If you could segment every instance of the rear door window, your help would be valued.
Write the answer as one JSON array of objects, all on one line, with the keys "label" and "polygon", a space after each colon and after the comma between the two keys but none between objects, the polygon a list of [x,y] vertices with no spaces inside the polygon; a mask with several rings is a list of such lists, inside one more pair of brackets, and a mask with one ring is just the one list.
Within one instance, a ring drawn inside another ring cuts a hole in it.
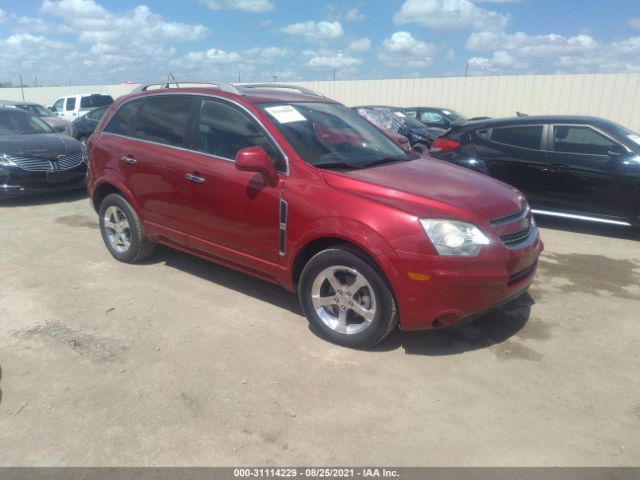
[{"label": "rear door window", "polygon": [[543,127],[542,125],[525,125],[527,126],[501,127],[493,128],[491,134],[491,141],[517,147],[531,149],[541,149],[541,146]]},{"label": "rear door window", "polygon": [[222,101],[204,100],[201,107],[198,123],[196,129],[195,149],[202,152],[226,159],[234,160],[238,151],[244,148],[255,146],[260,146],[265,150],[274,162],[276,168],[280,170],[284,169],[284,160],[263,131],[253,119],[237,108]]},{"label": "rear door window", "polygon": [[191,110],[195,100],[194,96],[184,95],[159,95],[147,97],[137,116],[135,137],[143,140],[180,147],[187,147],[187,135]]},{"label": "rear door window", "polygon": [[553,149],[557,152],[582,154],[607,156],[609,151],[619,144],[588,126],[572,126],[554,125],[553,130]]}]

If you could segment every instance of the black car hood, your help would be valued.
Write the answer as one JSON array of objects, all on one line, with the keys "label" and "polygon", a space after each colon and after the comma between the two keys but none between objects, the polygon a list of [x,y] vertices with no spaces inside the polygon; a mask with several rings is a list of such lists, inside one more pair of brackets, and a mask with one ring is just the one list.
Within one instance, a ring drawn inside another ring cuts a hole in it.
[{"label": "black car hood", "polygon": [[50,133],[52,134],[22,134],[0,135],[0,154],[5,154],[33,158],[55,158],[61,155],[67,155],[76,152],[81,149],[81,144],[76,140],[66,135]]}]

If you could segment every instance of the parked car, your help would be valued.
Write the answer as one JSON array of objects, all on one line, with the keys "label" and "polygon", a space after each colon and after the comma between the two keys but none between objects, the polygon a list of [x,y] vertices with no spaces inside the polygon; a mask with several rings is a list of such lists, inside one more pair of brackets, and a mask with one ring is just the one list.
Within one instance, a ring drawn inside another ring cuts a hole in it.
[{"label": "parked car", "polygon": [[54,114],[69,121],[72,121],[77,118],[96,108],[109,105],[114,102],[111,95],[97,94],[79,94],[75,95],[64,96],[55,101],[49,108]]},{"label": "parked car", "polygon": [[446,327],[483,312],[524,292],[532,280],[542,246],[524,196],[513,188],[484,175],[404,151],[356,113],[338,103],[303,88],[299,93],[222,84],[216,89],[165,89],[127,95],[113,103],[88,141],[89,158],[88,188],[106,247],[116,260],[135,263],[151,254],[157,242],[239,270],[298,292],[303,311],[317,332],[337,344],[366,348],[382,340],[399,322],[402,329],[414,330]]},{"label": "parked car", "polygon": [[108,106],[103,106],[90,111],[84,115],[76,119],[67,126],[66,133],[80,141],[81,143],[85,144],[88,138],[94,131],[102,117],[108,109]]},{"label": "parked car", "polygon": [[38,117],[58,132],[64,132],[69,122],[52,114],[48,109],[36,103],[4,100],[0,100],[0,107],[17,108],[29,112]]},{"label": "parked car", "polygon": [[405,115],[400,108],[383,106],[358,106],[353,108],[357,113],[379,127],[408,138],[411,148],[418,153],[427,153],[432,141],[446,131],[438,128],[429,128],[417,121]]},{"label": "parked car", "polygon": [[434,157],[481,171],[512,185],[524,192],[536,214],[624,225],[640,225],[640,135],[615,123],[600,118],[577,116],[521,116],[523,117],[470,122],[461,126],[455,126],[433,144],[430,154]]},{"label": "parked car", "polygon": [[451,109],[431,107],[408,107],[401,110],[408,116],[417,120],[428,127],[447,129],[454,123],[463,123],[468,120],[465,116]]},{"label": "parked car", "polygon": [[16,108],[0,108],[0,198],[29,193],[39,193],[84,188],[87,168],[85,149],[78,141],[63,134],[56,133],[50,126],[34,115]]}]

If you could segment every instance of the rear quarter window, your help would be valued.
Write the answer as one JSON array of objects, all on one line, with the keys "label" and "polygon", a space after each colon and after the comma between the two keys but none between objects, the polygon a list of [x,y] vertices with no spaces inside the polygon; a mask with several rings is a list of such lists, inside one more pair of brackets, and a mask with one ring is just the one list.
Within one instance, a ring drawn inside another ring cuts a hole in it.
[{"label": "rear quarter window", "polygon": [[135,137],[135,123],[137,114],[142,104],[142,99],[128,102],[121,106],[109,121],[105,127],[104,132],[116,134],[131,137]]}]

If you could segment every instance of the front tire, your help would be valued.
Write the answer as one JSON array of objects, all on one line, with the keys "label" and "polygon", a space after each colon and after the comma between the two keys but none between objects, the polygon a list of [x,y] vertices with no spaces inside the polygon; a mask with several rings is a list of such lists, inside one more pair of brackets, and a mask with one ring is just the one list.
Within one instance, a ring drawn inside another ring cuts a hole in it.
[{"label": "front tire", "polygon": [[353,348],[367,348],[373,346],[385,338],[398,323],[398,314],[394,297],[384,277],[375,264],[362,253],[347,244],[322,251],[311,258],[302,271],[298,287],[300,303],[305,314],[314,329],[331,342]]},{"label": "front tire", "polygon": [[109,194],[102,201],[99,210],[99,225],[103,240],[107,248],[114,258],[124,263],[135,263],[151,255],[155,248],[155,243],[151,242],[146,236],[139,218],[132,206],[120,194]]}]

